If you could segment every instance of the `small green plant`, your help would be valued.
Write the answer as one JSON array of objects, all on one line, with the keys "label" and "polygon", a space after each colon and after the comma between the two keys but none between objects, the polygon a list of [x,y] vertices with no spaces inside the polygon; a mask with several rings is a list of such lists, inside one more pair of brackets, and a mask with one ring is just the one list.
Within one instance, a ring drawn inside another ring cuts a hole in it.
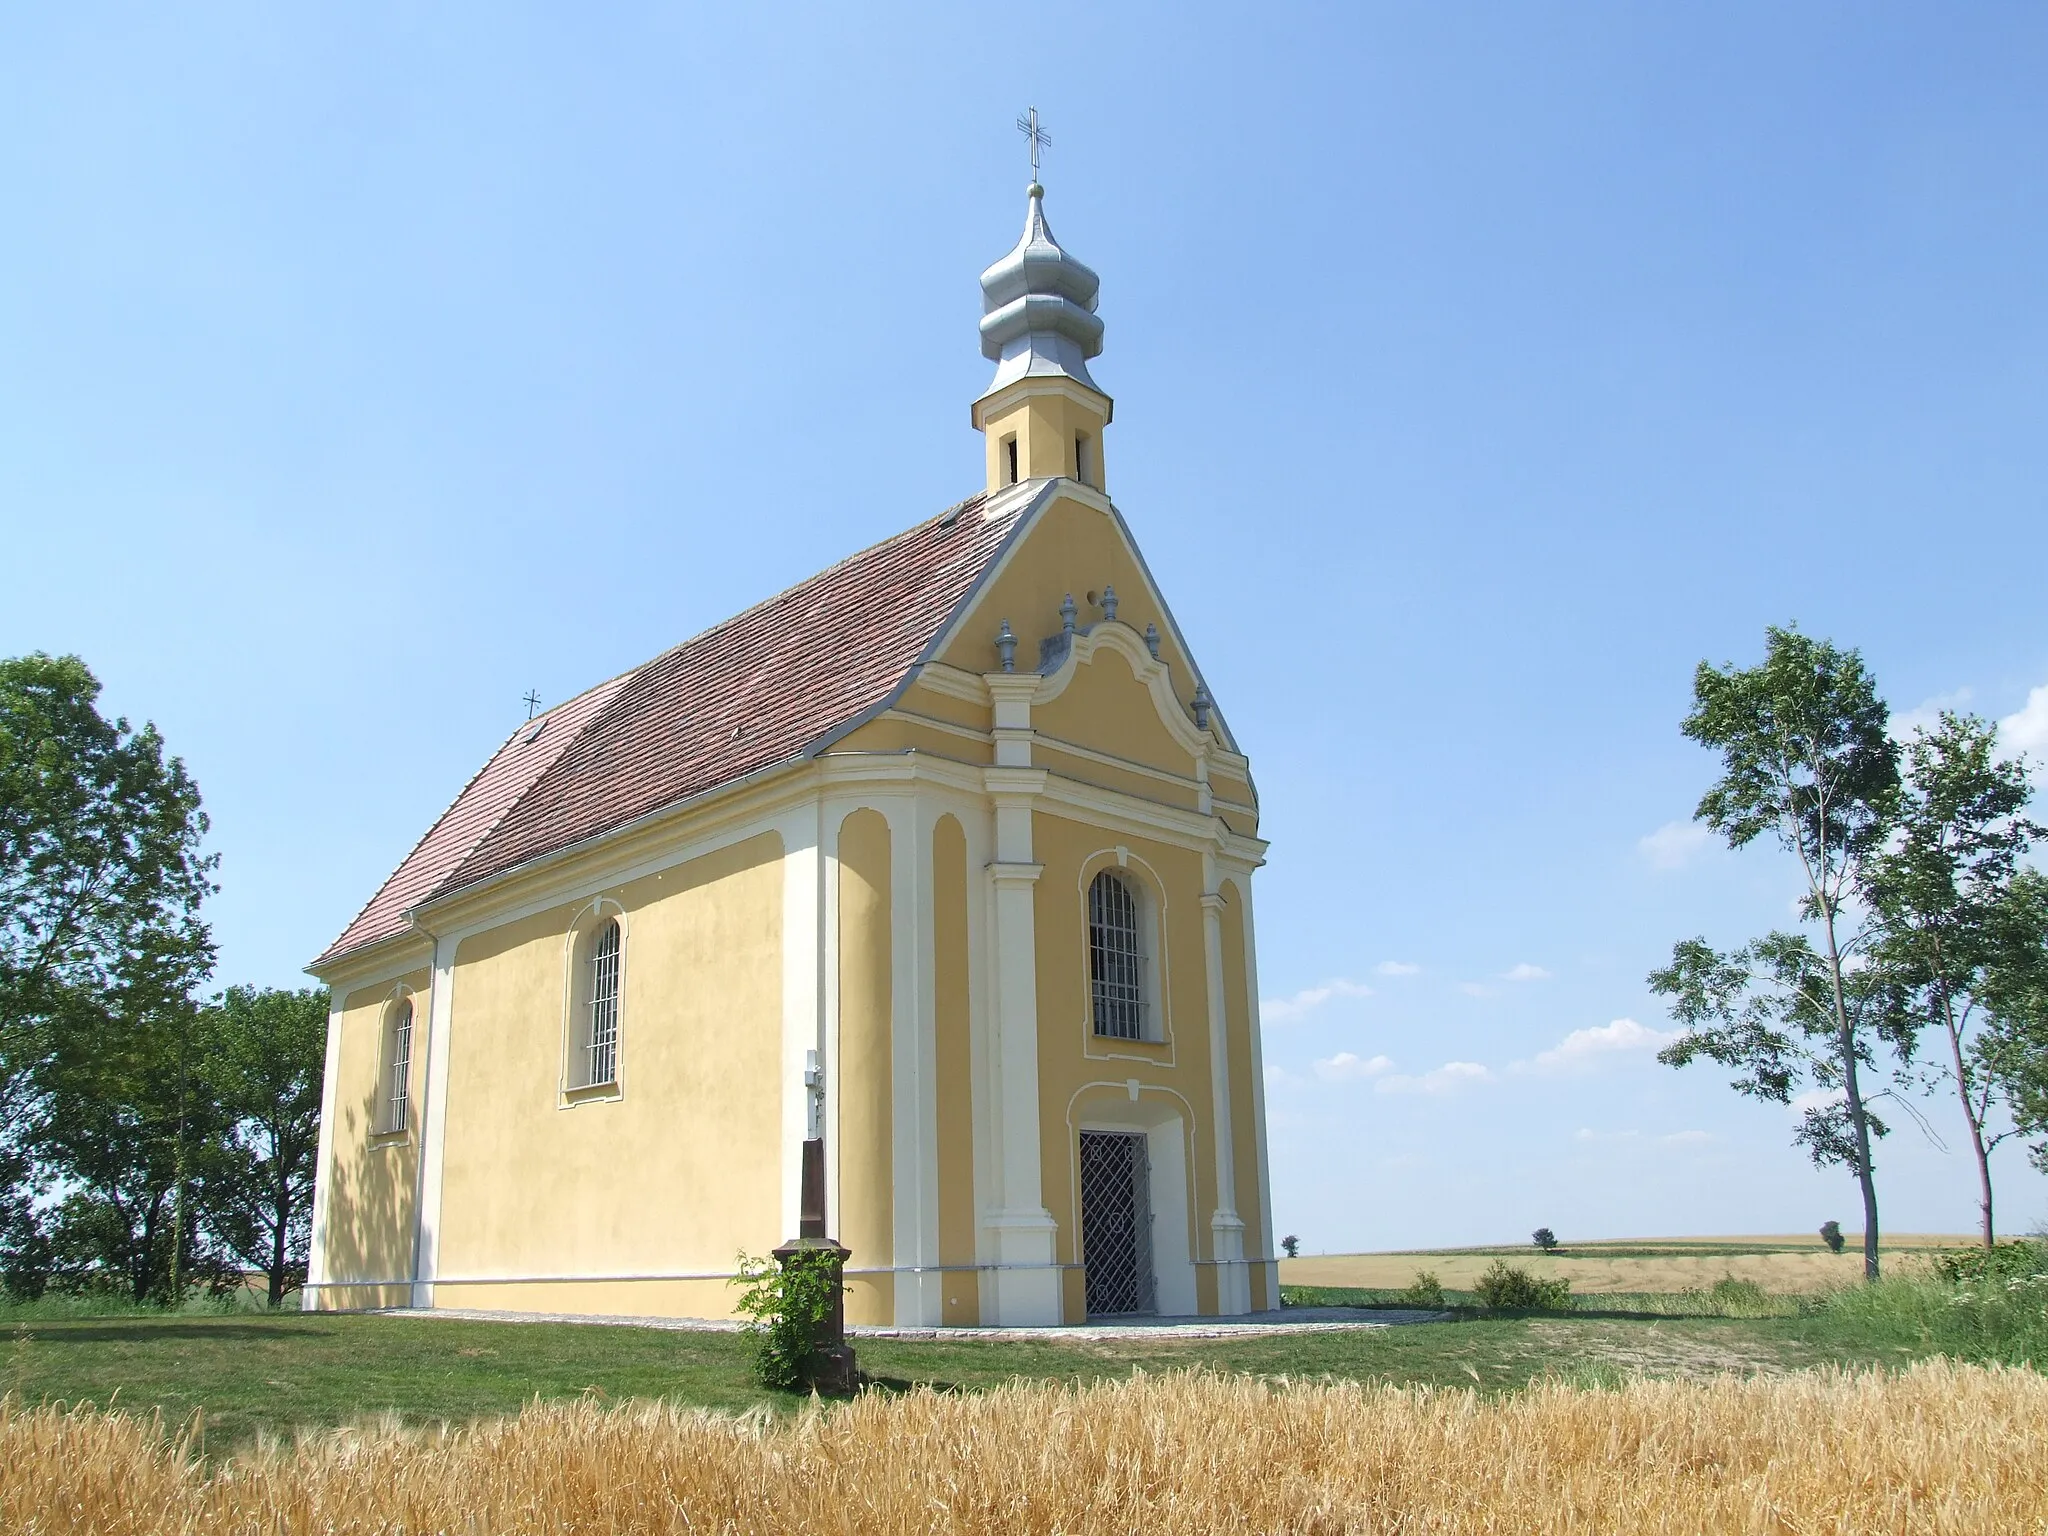
[{"label": "small green plant", "polygon": [[1561,1279],[1541,1279],[1520,1268],[1496,1259],[1475,1283],[1474,1292],[1483,1306],[1493,1311],[1567,1310],[1571,1308],[1570,1281]]},{"label": "small green plant", "polygon": [[1733,1318],[1760,1318],[1779,1315],[1785,1304],[1771,1296],[1756,1281],[1725,1274],[1710,1287],[1682,1293],[1684,1298],[1706,1315]]},{"label": "small green plant", "polygon": [[1535,1246],[1545,1253],[1554,1252],[1559,1246],[1558,1241],[1552,1229],[1545,1227],[1538,1227],[1531,1236]]},{"label": "small green plant", "polygon": [[1845,1249],[1845,1239],[1838,1221],[1832,1219],[1823,1223],[1819,1230],[1819,1235],[1832,1253],[1839,1254]]},{"label": "small green plant", "polygon": [[1434,1272],[1425,1270],[1417,1273],[1408,1287],[1397,1293],[1396,1298],[1403,1305],[1434,1310],[1442,1309],[1445,1305],[1444,1291],[1438,1277]]},{"label": "small green plant", "polygon": [[833,1309],[835,1286],[839,1285],[837,1264],[830,1254],[797,1252],[783,1265],[770,1258],[754,1258],[741,1251],[733,1284],[743,1287],[737,1309],[748,1319],[741,1329],[750,1346],[756,1378],[770,1390],[801,1391],[810,1387],[817,1376],[817,1344],[820,1328]]}]

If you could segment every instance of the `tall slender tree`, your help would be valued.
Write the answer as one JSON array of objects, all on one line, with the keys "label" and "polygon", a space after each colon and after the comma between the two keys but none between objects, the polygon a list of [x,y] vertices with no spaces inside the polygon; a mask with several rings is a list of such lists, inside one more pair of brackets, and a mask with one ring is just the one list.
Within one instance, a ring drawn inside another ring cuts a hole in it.
[{"label": "tall slender tree", "polygon": [[[1944,712],[1933,730],[1917,729],[1906,748],[1906,771],[1894,836],[1863,864],[1862,895],[1874,921],[1871,953],[1902,1024],[1903,1068],[1928,1086],[1952,1088],[1959,1102],[1978,1180],[1981,1242],[1988,1249],[1995,1239],[1991,1152],[2014,1131],[1993,1122],[2005,1084],[1983,1044],[2010,1035],[2001,1025],[1998,980],[2011,971],[2016,912],[2014,886],[2022,856],[2042,829],[2022,814],[2031,794],[2024,763],[1996,758],[1996,728],[1981,719]],[[1939,1039],[1931,1058],[1915,1055],[1923,1031]]]},{"label": "tall slender tree", "polygon": [[1887,732],[1888,712],[1859,653],[1805,636],[1796,629],[1771,627],[1762,664],[1747,668],[1700,663],[1683,734],[1721,755],[1722,773],[1701,799],[1694,815],[1738,850],[1769,836],[1794,857],[1804,882],[1799,911],[1812,936],[1778,932],[1724,955],[1697,938],[1676,945],[1672,965],[1651,974],[1652,989],[1668,997],[1685,1033],[1659,1055],[1679,1067],[1702,1055],[1737,1069],[1737,1090],[1785,1103],[1803,1079],[1840,1096],[1807,1108],[1797,1136],[1818,1162],[1846,1165],[1857,1179],[1863,1202],[1865,1277],[1878,1278],[1879,1223],[1871,1143],[1883,1130],[1869,1112],[1861,1078],[1887,1019],[1856,967],[1857,938],[1847,914],[1866,860],[1880,848],[1892,823],[1898,796],[1897,748]]}]

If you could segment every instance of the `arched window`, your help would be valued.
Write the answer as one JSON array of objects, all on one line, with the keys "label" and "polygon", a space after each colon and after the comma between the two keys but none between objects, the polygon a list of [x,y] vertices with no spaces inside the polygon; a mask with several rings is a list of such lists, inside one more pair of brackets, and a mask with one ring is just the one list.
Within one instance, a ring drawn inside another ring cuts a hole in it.
[{"label": "arched window", "polygon": [[589,1012],[583,1085],[590,1086],[612,1083],[616,1079],[620,984],[621,933],[618,921],[612,918],[598,930],[589,954]]},{"label": "arched window", "polygon": [[413,1023],[413,1003],[408,995],[399,1000],[391,1011],[385,1049],[385,1101],[382,1128],[384,1134],[403,1133],[409,1126],[409,1091],[410,1057]]},{"label": "arched window", "polygon": [[1145,1005],[1143,982],[1146,962],[1141,950],[1139,898],[1125,878],[1112,870],[1098,872],[1089,888],[1089,934],[1091,1001],[1094,1033],[1098,1036],[1134,1040],[1143,1038]]}]

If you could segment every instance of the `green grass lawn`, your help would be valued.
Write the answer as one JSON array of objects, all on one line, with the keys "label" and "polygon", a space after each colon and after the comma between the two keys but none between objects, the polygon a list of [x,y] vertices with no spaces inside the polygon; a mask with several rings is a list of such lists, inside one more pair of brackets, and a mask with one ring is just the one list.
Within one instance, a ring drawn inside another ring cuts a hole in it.
[{"label": "green grass lawn", "polygon": [[[260,1312],[74,1316],[0,1311],[0,1388],[20,1401],[113,1402],[140,1412],[160,1409],[173,1430],[203,1410],[207,1442],[216,1453],[246,1443],[258,1429],[282,1435],[390,1413],[409,1423],[457,1421],[514,1411],[532,1397],[664,1398],[723,1410],[796,1406],[753,1385],[739,1337],[632,1327]],[[1927,1341],[1881,1330],[1853,1338],[1821,1315],[1741,1319],[1606,1312],[1518,1318],[1484,1318],[1374,1330],[1199,1341],[1111,1338],[1085,1343],[907,1340],[860,1340],[859,1363],[884,1391],[916,1385],[973,1391],[1019,1377],[1076,1381],[1193,1366],[1273,1376],[1346,1378],[1507,1390],[1546,1374],[1601,1381],[1624,1375],[1775,1371],[1827,1363],[1899,1363],[1927,1350]]]}]

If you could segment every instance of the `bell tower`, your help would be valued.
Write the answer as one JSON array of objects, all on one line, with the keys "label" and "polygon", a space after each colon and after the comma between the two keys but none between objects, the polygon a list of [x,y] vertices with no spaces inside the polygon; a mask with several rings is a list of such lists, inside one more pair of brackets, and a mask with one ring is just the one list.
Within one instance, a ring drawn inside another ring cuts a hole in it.
[{"label": "bell tower", "polygon": [[1018,124],[1031,135],[1034,178],[1027,189],[1027,216],[1018,245],[981,275],[984,314],[980,324],[982,355],[998,364],[990,387],[972,404],[972,424],[985,435],[988,492],[1021,482],[1061,476],[1100,490],[1106,489],[1102,434],[1112,415],[1113,403],[1091,377],[1086,363],[1101,353],[1104,324],[1096,314],[1098,275],[1058,246],[1044,217],[1044,187],[1036,179],[1038,148],[1046,140],[1033,112]]}]

